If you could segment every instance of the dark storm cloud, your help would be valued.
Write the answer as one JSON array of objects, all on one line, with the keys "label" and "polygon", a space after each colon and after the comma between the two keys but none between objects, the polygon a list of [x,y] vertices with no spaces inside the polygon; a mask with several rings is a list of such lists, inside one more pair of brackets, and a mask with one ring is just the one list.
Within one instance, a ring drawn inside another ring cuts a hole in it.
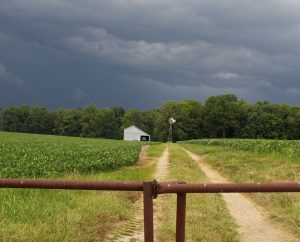
[{"label": "dark storm cloud", "polygon": [[24,84],[22,80],[17,77],[13,74],[7,71],[6,67],[0,62],[0,85],[15,86],[22,86]]},{"label": "dark storm cloud", "polygon": [[179,99],[194,98],[203,101],[207,96],[231,92],[250,101],[265,99],[277,102],[288,102],[299,105],[300,85],[299,81],[300,51],[299,47],[300,33],[300,3],[295,0],[282,1],[276,0],[255,1],[239,0],[192,0],[188,1],[170,0],[121,0],[117,1],[41,0],[1,0],[0,5],[0,105],[7,105],[17,103],[41,104],[53,107],[64,106],[82,106],[92,102],[100,106],[118,106],[147,108],[157,106],[165,99]]}]

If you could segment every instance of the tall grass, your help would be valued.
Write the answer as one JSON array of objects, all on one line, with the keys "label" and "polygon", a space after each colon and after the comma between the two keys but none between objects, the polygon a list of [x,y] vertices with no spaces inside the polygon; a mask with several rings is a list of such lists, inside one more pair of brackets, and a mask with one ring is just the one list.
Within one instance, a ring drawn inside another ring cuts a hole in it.
[{"label": "tall grass", "polygon": [[273,140],[257,139],[201,139],[197,140],[192,140],[180,142],[177,143],[186,144],[195,144],[211,146],[219,146],[228,147],[240,150],[244,150],[253,152],[258,153],[266,154],[279,153],[287,157],[287,158],[300,161],[300,141]]},{"label": "tall grass", "polygon": [[[220,140],[222,145],[210,143],[206,146],[205,143],[181,144],[187,149],[195,153],[202,155],[207,155],[206,160],[210,165],[221,173],[225,177],[234,182],[300,182],[300,163],[298,157],[294,158],[295,150],[293,156],[287,156],[279,152],[280,148],[266,150],[259,150],[263,148],[242,150],[247,144],[242,143],[239,145],[236,141],[228,140],[228,144],[233,144],[229,147],[225,146],[227,140]],[[279,222],[293,232],[300,236],[300,193],[259,193],[257,194],[248,194],[252,199],[262,206],[267,209],[270,219]],[[275,147],[283,142],[276,143],[278,141],[270,142],[263,140],[250,140],[251,146],[256,143],[260,145],[264,143],[275,144]],[[287,141],[287,145],[283,143],[282,147],[289,147],[290,142]],[[241,148],[233,148],[236,146]]]}]

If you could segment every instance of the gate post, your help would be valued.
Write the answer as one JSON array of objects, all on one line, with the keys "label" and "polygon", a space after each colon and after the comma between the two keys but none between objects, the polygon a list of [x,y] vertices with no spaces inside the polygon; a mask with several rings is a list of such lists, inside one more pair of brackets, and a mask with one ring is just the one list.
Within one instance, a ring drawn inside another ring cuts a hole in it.
[{"label": "gate post", "polygon": [[[185,240],[185,229],[186,211],[186,193],[177,193],[177,205],[176,224],[176,242],[184,242]],[[183,183],[178,183],[181,184],[185,184],[185,182],[181,182]]]},{"label": "gate post", "polygon": [[154,242],[153,213],[153,182],[144,182],[143,185],[143,190],[144,210],[144,241],[147,242]]}]

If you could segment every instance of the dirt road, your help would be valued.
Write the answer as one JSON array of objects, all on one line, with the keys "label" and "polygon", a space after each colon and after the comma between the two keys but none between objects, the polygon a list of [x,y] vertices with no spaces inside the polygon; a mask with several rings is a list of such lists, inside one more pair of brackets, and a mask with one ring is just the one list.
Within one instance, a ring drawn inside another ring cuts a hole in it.
[{"label": "dirt road", "polygon": [[[277,224],[275,224],[268,220],[266,211],[242,194],[234,194],[224,193],[222,196],[231,215],[235,220],[238,226],[238,230],[242,242],[252,242],[256,241],[263,242],[299,242],[300,240],[291,235]],[[134,242],[140,242],[144,241],[143,224],[143,206],[142,195],[139,200],[133,205],[135,206],[133,218],[128,222],[126,224],[123,229],[105,241]],[[198,165],[212,183],[225,183],[230,182],[209,166],[205,161],[205,157],[197,155],[186,150],[185,151]],[[157,159],[157,167],[154,176],[158,181],[163,181],[168,178],[169,172],[168,166],[169,164],[169,152],[167,147],[161,157]],[[161,196],[160,199],[154,200],[154,227],[155,231],[158,226],[160,218],[163,214],[162,207],[164,200]],[[146,155],[146,147],[141,151],[140,160],[145,160],[149,159]]]},{"label": "dirt road", "polygon": [[[108,239],[106,239],[107,242],[111,242],[115,241],[122,242],[143,242],[144,240],[143,214],[143,200],[141,195],[140,197],[135,203],[134,213],[132,219],[128,222],[126,224],[122,230],[117,232],[114,234],[110,235]],[[159,181],[163,181],[167,178],[168,174],[168,146],[163,153],[163,155],[157,159],[157,164],[156,171],[154,175],[155,179]],[[154,221],[154,230],[158,226],[159,216],[161,214],[163,199],[154,200],[154,214],[155,212]],[[150,158],[146,156],[147,147],[143,147],[140,156],[140,161],[152,160],[155,158]]]},{"label": "dirt road", "polygon": [[[238,226],[238,231],[243,242],[252,242],[256,241],[263,242],[296,242],[300,240],[294,237],[287,232],[283,229],[276,225],[270,222],[266,217],[266,213],[263,208],[260,207],[253,202],[242,194],[232,194],[226,193],[222,195],[226,203],[226,205],[231,215],[235,220]],[[203,156],[199,156],[189,151],[185,150],[190,157],[196,162],[211,182],[216,183],[227,183],[228,181],[206,163]]]}]

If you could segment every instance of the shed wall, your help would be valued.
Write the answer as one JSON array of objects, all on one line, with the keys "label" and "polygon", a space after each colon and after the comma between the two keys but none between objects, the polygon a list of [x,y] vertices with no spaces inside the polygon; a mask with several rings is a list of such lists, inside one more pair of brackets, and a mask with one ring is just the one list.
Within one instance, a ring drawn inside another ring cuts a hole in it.
[{"label": "shed wall", "polygon": [[142,136],[138,133],[128,132],[124,132],[124,140],[133,140],[140,141],[140,136]]},{"label": "shed wall", "polygon": [[134,125],[129,127],[125,129],[124,130],[124,140],[137,141],[141,141],[141,136],[145,136],[149,137],[149,142],[150,140],[150,135],[141,130],[135,126]]}]

